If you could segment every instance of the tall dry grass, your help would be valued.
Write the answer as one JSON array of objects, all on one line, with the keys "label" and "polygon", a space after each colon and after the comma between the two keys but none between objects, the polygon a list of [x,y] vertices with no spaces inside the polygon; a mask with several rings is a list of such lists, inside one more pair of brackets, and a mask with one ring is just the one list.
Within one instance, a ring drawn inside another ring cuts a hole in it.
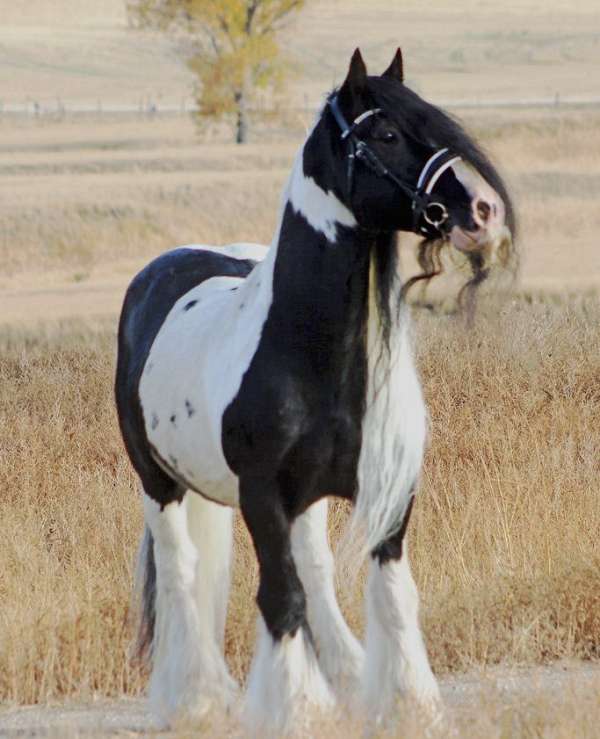
[{"label": "tall dry grass", "polygon": [[599,306],[596,298],[551,301],[547,299],[514,302],[480,317],[477,328],[472,334],[433,318],[428,321],[419,354],[431,419],[431,443],[425,465],[421,502],[413,526],[415,564],[424,595],[423,621],[429,637],[434,665],[441,670],[463,668],[477,663],[539,661],[569,656],[588,658],[600,657],[600,546],[597,538],[600,521],[600,377]]},{"label": "tall dry grass", "polygon": [[[418,358],[431,415],[430,443],[410,533],[411,555],[422,598],[422,620],[433,665],[438,674],[501,662],[536,663],[571,657],[593,659],[600,657],[600,496],[600,301],[595,296],[557,299],[518,298],[482,312],[474,329],[468,333],[458,319],[418,314],[416,329]],[[0,531],[0,702],[32,703],[65,696],[116,695],[141,691],[145,677],[126,659],[130,637],[127,615],[133,561],[142,519],[136,483],[119,439],[113,405],[114,325],[63,324],[59,329],[31,331],[3,330],[0,341],[0,486],[3,502]],[[256,571],[248,536],[237,521],[236,564],[226,642],[228,658],[235,674],[243,679],[253,638]],[[340,592],[351,625],[362,629],[362,605],[351,593]],[[346,509],[335,505],[330,520],[334,539],[344,523]]]}]

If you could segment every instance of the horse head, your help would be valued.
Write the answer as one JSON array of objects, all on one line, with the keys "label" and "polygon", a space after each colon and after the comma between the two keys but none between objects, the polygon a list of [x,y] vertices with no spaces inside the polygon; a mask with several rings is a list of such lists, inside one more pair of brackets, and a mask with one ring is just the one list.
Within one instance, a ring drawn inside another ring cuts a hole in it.
[{"label": "horse head", "polygon": [[329,142],[327,155],[337,160],[337,166],[332,166],[326,184],[353,214],[360,227],[375,232],[412,231],[423,238],[421,252],[425,252],[434,243],[449,243],[467,256],[474,270],[487,273],[488,266],[495,261],[505,262],[512,247],[515,224],[513,208],[505,185],[489,159],[459,124],[444,112],[427,102],[404,84],[402,55],[399,48],[387,70],[380,76],[370,76],[358,48],[352,57],[346,79],[340,88],[330,95],[319,122],[323,125]]}]

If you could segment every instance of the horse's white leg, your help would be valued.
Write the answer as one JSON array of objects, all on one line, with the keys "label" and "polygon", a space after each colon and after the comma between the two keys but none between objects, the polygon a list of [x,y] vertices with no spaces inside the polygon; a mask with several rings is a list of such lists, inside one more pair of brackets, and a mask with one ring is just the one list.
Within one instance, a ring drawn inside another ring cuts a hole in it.
[{"label": "horse's white leg", "polygon": [[418,593],[410,569],[405,541],[399,548],[399,556],[375,556],[370,565],[367,588],[366,662],[363,683],[365,704],[376,723],[384,725],[395,717],[398,698],[414,698],[427,710],[435,715],[439,708],[439,689],[430,667],[418,620]]},{"label": "horse's white leg", "polygon": [[[224,663],[215,634],[214,619],[200,618],[196,601],[196,582],[199,565],[199,553],[189,534],[187,516],[187,501],[188,493],[182,502],[172,502],[163,509],[148,496],[144,496],[145,519],[152,535],[156,570],[155,619],[152,647],[152,670],[149,688],[149,697],[152,710],[163,724],[199,721],[213,708],[226,706],[231,698],[233,685]],[[214,610],[213,593],[208,589],[205,595],[205,608]]]},{"label": "horse's white leg", "polygon": [[363,648],[348,626],[340,610],[336,596],[334,582],[335,564],[328,541],[327,526],[327,498],[314,504],[303,514],[296,519],[292,528],[292,549],[298,572],[306,593],[308,620],[316,645],[320,664],[340,700],[352,700],[354,690],[358,687],[364,660]]},{"label": "horse's white leg", "polygon": [[216,504],[191,491],[186,495],[189,532],[198,552],[194,589],[199,618],[207,634],[213,633],[221,652],[223,647],[230,581],[230,573],[233,541],[232,537],[233,519],[233,512],[231,508]]}]

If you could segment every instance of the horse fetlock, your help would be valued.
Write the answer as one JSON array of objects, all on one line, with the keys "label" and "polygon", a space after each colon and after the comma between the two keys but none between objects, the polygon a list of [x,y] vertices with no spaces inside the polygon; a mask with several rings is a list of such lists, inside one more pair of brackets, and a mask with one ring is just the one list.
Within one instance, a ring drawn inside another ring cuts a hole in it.
[{"label": "horse fetlock", "polygon": [[257,601],[262,615],[270,633],[274,639],[279,640],[287,636],[294,636],[301,627],[308,630],[306,597],[302,586],[298,580],[295,587],[280,588],[272,586],[266,587],[260,586]]},{"label": "horse fetlock", "polygon": [[288,634],[281,639],[272,639],[261,619],[259,626],[259,638],[256,652],[248,682],[248,687],[243,714],[244,722],[248,731],[254,736],[283,736],[305,734],[312,722],[321,712],[331,710],[336,703],[330,687],[320,670],[311,639],[305,628],[301,628],[293,635]]},{"label": "horse fetlock", "polygon": [[230,676],[226,667],[217,654],[212,655],[195,650],[196,655],[188,654],[185,661],[182,657],[177,664],[164,662],[155,665],[151,676],[148,696],[151,710],[161,726],[168,727],[194,725],[200,725],[212,715],[218,716],[232,708],[239,695],[239,687],[234,679]]},{"label": "horse fetlock", "polygon": [[397,655],[391,652],[388,658],[380,659],[377,664],[367,663],[363,677],[363,707],[368,711],[372,721],[377,725],[388,729],[396,723],[401,712],[397,711],[399,704],[404,702],[413,706],[417,705],[428,723],[439,720],[442,710],[442,704],[438,685],[423,651],[411,657],[398,651]]},{"label": "horse fetlock", "polygon": [[441,700],[439,688],[437,681],[430,668],[429,663],[422,661],[416,661],[406,666],[404,670],[400,672],[396,688],[397,694],[410,696],[413,699],[423,708],[427,710],[437,710]]},{"label": "horse fetlock", "polygon": [[358,641],[354,637],[332,649],[319,649],[319,660],[328,679],[332,686],[338,700],[344,703],[353,703],[355,695],[360,686],[360,681],[364,666],[364,652]]}]

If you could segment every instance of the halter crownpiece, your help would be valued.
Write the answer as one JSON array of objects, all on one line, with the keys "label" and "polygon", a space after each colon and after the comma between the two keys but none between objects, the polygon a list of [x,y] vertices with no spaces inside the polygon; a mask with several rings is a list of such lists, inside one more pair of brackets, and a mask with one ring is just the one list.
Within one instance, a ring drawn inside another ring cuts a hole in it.
[{"label": "halter crownpiece", "polygon": [[349,142],[348,165],[348,186],[351,194],[353,188],[355,159],[361,161],[378,176],[390,179],[410,198],[413,215],[413,232],[430,235],[430,226],[440,235],[444,234],[444,227],[450,217],[445,204],[432,200],[432,193],[442,174],[463,158],[444,148],[440,149],[429,158],[421,170],[415,187],[403,181],[387,168],[371,148],[356,135],[356,128],[369,117],[382,113],[382,108],[373,108],[362,113],[349,125],[339,107],[337,94],[328,101],[329,107],[341,131],[341,140]]},{"label": "halter crownpiece", "polygon": [[371,116],[375,115],[381,112],[381,108],[375,108],[366,111],[357,117],[353,122],[351,126],[342,131],[341,138],[344,139],[351,135],[354,130],[358,125]]}]

